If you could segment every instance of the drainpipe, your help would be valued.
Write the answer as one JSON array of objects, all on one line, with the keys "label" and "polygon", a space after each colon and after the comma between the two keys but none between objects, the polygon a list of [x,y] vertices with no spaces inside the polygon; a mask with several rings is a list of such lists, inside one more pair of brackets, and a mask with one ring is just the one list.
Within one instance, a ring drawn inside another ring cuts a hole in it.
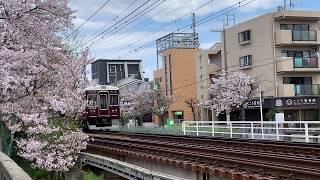
[{"label": "drainpipe", "polygon": [[273,17],[272,26],[272,34],[273,38],[272,36],[273,42],[273,55],[274,71],[274,79],[275,85],[274,83],[275,87],[275,97],[279,96],[278,95],[278,90],[277,75],[277,60],[275,58],[275,40],[276,42],[275,37],[275,29],[274,27],[275,21]]}]

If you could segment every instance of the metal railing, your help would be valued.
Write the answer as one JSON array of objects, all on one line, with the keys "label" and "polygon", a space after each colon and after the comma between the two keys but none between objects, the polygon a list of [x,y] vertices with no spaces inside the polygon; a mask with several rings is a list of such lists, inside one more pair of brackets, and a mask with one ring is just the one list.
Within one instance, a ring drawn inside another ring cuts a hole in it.
[{"label": "metal railing", "polygon": [[182,130],[181,125],[176,125],[172,127],[169,127],[156,126],[152,127],[138,127],[140,126],[132,127],[113,127],[109,130],[113,131],[116,131],[132,133],[138,133],[155,134],[172,135],[183,135],[183,131]]},{"label": "metal railing", "polygon": [[294,68],[317,68],[319,67],[318,62],[318,58],[316,57],[303,58],[301,57],[302,58],[295,57],[294,60]]},{"label": "metal railing", "polygon": [[318,142],[320,135],[320,121],[286,121],[282,122],[268,121],[228,121],[184,121],[182,125],[182,130],[185,135],[208,136],[226,137],[235,138],[261,139],[270,140],[286,141],[309,142]]},{"label": "metal railing", "polygon": [[293,30],[292,33],[292,40],[295,41],[317,41],[317,31],[313,30],[309,30],[308,32],[308,30],[304,31],[300,30]]},{"label": "metal railing", "polygon": [[320,85],[318,84],[296,84],[295,87],[295,92],[296,96],[311,95],[320,95],[320,87],[319,89]]},{"label": "metal railing", "polygon": [[103,156],[97,155],[96,154],[84,153],[83,152],[79,154],[82,160],[82,163],[90,165],[107,171],[110,172],[127,179],[142,179],[149,180],[147,179],[154,180],[152,179],[158,180],[156,179],[167,180],[182,180],[182,178],[159,172],[149,170],[149,169],[141,167],[128,163],[114,159]]},{"label": "metal railing", "polygon": [[22,168],[21,168],[11,159],[3,153],[0,150],[0,180],[32,180],[30,176],[25,172],[24,172]]}]

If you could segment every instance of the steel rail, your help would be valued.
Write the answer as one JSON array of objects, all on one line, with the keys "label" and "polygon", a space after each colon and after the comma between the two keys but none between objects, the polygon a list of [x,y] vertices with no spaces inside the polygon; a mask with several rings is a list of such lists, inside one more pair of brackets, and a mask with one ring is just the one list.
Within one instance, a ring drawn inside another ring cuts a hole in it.
[{"label": "steel rail", "polygon": [[[231,169],[241,166],[248,172],[252,171],[255,173],[262,171],[264,175],[271,175],[283,177],[288,176],[293,176],[311,179],[315,178],[320,179],[320,146],[315,144],[297,143],[272,142],[268,141],[245,140],[235,139],[208,138],[160,135],[132,134],[115,133],[96,134],[89,134],[94,140],[89,143],[88,149],[93,150],[98,147],[112,147],[115,149],[140,152],[142,154],[159,155],[184,161],[193,161],[203,165],[205,168],[210,168],[213,164],[209,162],[214,162],[220,166]],[[292,151],[293,153],[286,154],[282,151]],[[312,150],[312,154],[303,151]],[[274,151],[269,152],[268,149],[273,149]],[[249,145],[249,148],[244,146]]]}]

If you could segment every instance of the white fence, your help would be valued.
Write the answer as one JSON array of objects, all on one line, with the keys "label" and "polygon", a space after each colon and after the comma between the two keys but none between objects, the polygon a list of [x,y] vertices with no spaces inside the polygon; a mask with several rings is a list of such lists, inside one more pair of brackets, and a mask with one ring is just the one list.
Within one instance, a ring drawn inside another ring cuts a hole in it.
[{"label": "white fence", "polygon": [[271,140],[286,141],[311,142],[319,142],[320,134],[320,121],[285,121],[280,123],[273,121],[228,121],[184,121],[182,125],[182,130],[184,135],[210,136],[223,137],[238,138],[261,139]]}]

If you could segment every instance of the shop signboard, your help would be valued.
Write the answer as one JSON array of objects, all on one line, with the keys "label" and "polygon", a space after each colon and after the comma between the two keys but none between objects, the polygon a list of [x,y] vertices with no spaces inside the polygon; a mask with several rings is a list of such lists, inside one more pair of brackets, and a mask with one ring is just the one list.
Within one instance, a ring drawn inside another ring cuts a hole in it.
[{"label": "shop signboard", "polygon": [[[320,97],[318,96],[303,96],[299,97],[289,97],[269,98],[265,98],[263,104],[263,108],[288,108],[292,107],[299,108],[312,108],[319,107],[320,105]],[[248,106],[246,107],[250,109],[255,108],[259,108],[260,104],[260,103],[259,99],[251,99],[253,100],[248,101],[246,105]]]}]

